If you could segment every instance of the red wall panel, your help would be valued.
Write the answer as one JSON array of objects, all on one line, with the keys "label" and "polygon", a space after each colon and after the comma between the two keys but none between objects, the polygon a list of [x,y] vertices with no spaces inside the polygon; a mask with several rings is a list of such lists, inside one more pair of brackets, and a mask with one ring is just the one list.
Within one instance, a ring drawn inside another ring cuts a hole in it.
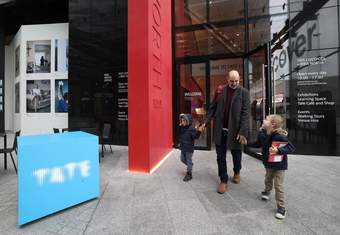
[{"label": "red wall panel", "polygon": [[128,5],[128,103],[129,111],[128,131],[129,151],[129,171],[149,172],[172,150],[172,61],[171,56],[172,52],[171,47],[171,1],[167,0],[129,0]]}]

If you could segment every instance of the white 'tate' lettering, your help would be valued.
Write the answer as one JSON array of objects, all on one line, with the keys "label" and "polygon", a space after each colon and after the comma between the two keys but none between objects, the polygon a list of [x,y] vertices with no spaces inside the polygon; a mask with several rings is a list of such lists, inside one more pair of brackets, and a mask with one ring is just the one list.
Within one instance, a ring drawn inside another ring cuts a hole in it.
[{"label": "white 'tate' lettering", "polygon": [[45,168],[38,169],[33,172],[33,176],[36,178],[37,182],[38,185],[41,186],[45,184],[48,179],[50,184],[60,184],[70,180],[74,179],[76,172],[78,171],[80,176],[83,178],[89,177],[90,175],[90,161],[87,160],[76,163],[72,162],[68,163],[61,167]]}]

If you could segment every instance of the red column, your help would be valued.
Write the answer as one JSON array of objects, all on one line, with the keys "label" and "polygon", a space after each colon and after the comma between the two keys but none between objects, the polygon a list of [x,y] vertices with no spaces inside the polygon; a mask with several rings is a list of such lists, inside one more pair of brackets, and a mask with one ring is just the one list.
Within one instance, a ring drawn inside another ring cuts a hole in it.
[{"label": "red column", "polygon": [[171,0],[128,0],[128,113],[129,117],[128,124],[129,166],[129,170],[133,171],[149,173],[172,149],[172,86],[171,31]]}]

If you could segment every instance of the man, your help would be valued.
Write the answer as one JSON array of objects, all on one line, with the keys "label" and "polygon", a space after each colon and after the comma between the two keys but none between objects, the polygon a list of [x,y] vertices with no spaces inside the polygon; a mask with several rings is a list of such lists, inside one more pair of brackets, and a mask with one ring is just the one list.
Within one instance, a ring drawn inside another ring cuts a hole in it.
[{"label": "man", "polygon": [[234,170],[233,182],[237,184],[240,182],[241,159],[242,155],[241,146],[247,143],[247,139],[249,130],[250,104],[249,92],[239,85],[240,79],[239,73],[235,70],[231,70],[228,75],[228,85],[216,91],[214,99],[211,104],[205,121],[203,127],[210,123],[211,119],[214,119],[214,139],[216,146],[218,172],[221,182],[218,187],[218,193],[222,194],[226,191],[228,179],[226,157],[227,147],[231,150],[233,161]]}]

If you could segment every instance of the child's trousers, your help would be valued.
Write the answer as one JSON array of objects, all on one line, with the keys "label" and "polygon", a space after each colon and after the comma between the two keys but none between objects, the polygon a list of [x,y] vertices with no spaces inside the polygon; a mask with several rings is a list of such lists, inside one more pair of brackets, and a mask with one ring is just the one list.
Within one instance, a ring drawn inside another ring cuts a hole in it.
[{"label": "child's trousers", "polygon": [[187,167],[187,172],[192,172],[193,164],[192,159],[193,153],[189,152],[185,152],[181,151],[181,157],[180,155],[181,160]]},{"label": "child's trousers", "polygon": [[265,192],[269,192],[268,193],[272,190],[273,186],[273,181],[274,183],[275,193],[275,197],[278,208],[279,207],[285,208],[284,197],[284,180],[285,170],[280,170],[266,169],[265,182]]}]

